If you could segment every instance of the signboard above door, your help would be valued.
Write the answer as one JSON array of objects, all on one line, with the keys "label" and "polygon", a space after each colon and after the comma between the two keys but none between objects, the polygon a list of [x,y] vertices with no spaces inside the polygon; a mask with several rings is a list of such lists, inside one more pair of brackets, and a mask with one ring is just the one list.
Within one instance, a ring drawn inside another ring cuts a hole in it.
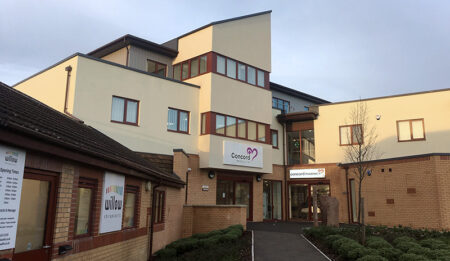
[{"label": "signboard above door", "polygon": [[232,165],[251,167],[259,168],[263,168],[263,150],[262,146],[256,146],[252,144],[247,144],[230,141],[223,141],[223,164]]},{"label": "signboard above door", "polygon": [[291,169],[290,172],[290,178],[293,179],[297,179],[316,178],[325,178],[325,168],[319,168],[317,169]]}]

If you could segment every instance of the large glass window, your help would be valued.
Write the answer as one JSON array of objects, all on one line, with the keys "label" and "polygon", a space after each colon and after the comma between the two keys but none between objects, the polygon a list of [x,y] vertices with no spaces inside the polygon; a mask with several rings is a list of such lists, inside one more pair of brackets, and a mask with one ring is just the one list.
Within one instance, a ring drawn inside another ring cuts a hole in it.
[{"label": "large glass window", "polygon": [[425,140],[424,121],[423,119],[417,119],[415,120],[407,120],[397,121],[398,139],[398,141],[406,141]]},{"label": "large glass window", "polygon": [[225,133],[225,116],[216,114],[216,131],[214,131],[218,134],[220,134],[224,135]]},{"label": "large glass window", "polygon": [[155,194],[155,216],[154,223],[156,224],[165,222],[164,221],[165,213],[165,192],[163,191],[156,191]]},{"label": "large glass window", "polygon": [[346,126],[340,126],[339,131],[340,129],[340,145],[354,145],[363,144],[363,139],[362,126],[360,125],[350,125]]},{"label": "large glass window", "polygon": [[256,131],[257,133],[256,127],[257,129],[257,124],[254,122],[250,121],[249,120],[247,125],[248,127],[248,131],[247,138],[250,140],[256,140]]},{"label": "large glass window", "polygon": [[246,66],[243,64],[239,63],[238,66],[238,79],[242,81],[246,81]]},{"label": "large glass window", "polygon": [[236,119],[235,117],[227,116],[226,121],[226,126],[227,124],[226,131],[226,135],[232,137],[236,137]]},{"label": "large glass window", "polygon": [[190,68],[190,77],[194,77],[198,75],[199,69],[199,61],[197,57],[196,59],[192,59],[191,61]]},{"label": "large glass window", "polygon": [[278,148],[278,131],[276,130],[271,130],[271,139],[272,145],[274,148]]},{"label": "large glass window", "polygon": [[263,215],[264,219],[269,220],[281,220],[282,216],[281,192],[281,181],[277,181],[263,180]]},{"label": "large glass window", "polygon": [[173,78],[176,80],[181,80],[181,66],[179,63],[177,66],[176,64],[173,68]]},{"label": "large glass window", "polygon": [[315,163],[315,149],[314,134],[314,130],[302,130],[301,133],[301,164],[310,164]]},{"label": "large glass window", "polygon": [[91,234],[91,223],[92,215],[91,211],[95,186],[95,181],[89,179],[81,178],[80,176],[79,180],[78,189],[77,210],[75,220],[75,226],[74,230],[75,232],[75,236],[82,236]]},{"label": "large glass window", "polygon": [[164,64],[151,60],[147,60],[147,70],[148,72],[156,74],[161,76],[164,77],[166,76],[166,69],[168,67]]},{"label": "large glass window", "polygon": [[290,104],[289,101],[287,101],[274,97],[272,99],[272,108],[278,109],[282,111],[283,113],[287,113],[289,112],[289,108]]},{"label": "large glass window", "polygon": [[200,74],[202,74],[206,72],[207,70],[207,56],[205,55],[203,56],[201,56],[200,59]]},{"label": "large glass window", "polygon": [[186,133],[190,132],[189,131],[189,112],[187,111],[180,110],[178,109],[168,108],[168,114],[167,129],[171,131]]},{"label": "large glass window", "polygon": [[236,78],[236,62],[234,60],[228,59],[227,60],[227,76],[231,78]]},{"label": "large glass window", "polygon": [[254,68],[250,66],[248,66],[247,69],[247,77],[248,77],[247,79],[248,83],[255,85],[256,83],[256,72],[255,68]]},{"label": "large glass window", "polygon": [[184,62],[182,65],[182,80],[184,80],[188,78],[189,76],[189,66],[188,62]]},{"label": "large glass window", "polygon": [[291,132],[287,132],[287,136],[288,156],[288,164],[291,165],[300,164],[300,141],[299,132],[297,131],[293,131]]},{"label": "large glass window", "polygon": [[257,80],[258,84],[257,85],[261,87],[264,87],[265,85],[265,75],[263,71],[259,70],[257,72]]},{"label": "large glass window", "polygon": [[233,181],[229,180],[219,180],[218,178],[217,182],[216,199],[216,204],[221,205],[229,205],[233,204],[234,194],[234,185]]},{"label": "large glass window", "polygon": [[246,121],[241,119],[239,119],[238,122],[238,137],[241,138],[246,138]]},{"label": "large glass window", "polygon": [[124,98],[113,96],[112,101],[111,117],[111,121],[116,122],[132,124],[137,124],[138,116],[138,101],[125,98]]},{"label": "large glass window", "polygon": [[137,225],[136,222],[137,215],[136,213],[136,209],[138,193],[138,187],[130,186],[126,186],[125,199],[124,208],[123,227],[133,227]]},{"label": "large glass window", "polygon": [[225,74],[226,68],[225,70],[226,66],[226,62],[225,64],[226,60],[225,57],[221,56],[217,56],[217,72],[223,74]]},{"label": "large glass window", "polygon": [[262,124],[258,124],[258,141],[260,141],[265,142],[266,140],[266,126]]}]

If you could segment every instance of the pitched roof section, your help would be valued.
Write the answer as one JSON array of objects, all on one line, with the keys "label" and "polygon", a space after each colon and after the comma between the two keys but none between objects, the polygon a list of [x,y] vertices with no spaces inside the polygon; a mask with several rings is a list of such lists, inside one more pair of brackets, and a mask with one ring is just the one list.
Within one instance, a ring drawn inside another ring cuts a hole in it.
[{"label": "pitched roof section", "polygon": [[88,55],[100,58],[106,55],[116,51],[129,45],[137,46],[138,47],[167,56],[172,57],[177,57],[178,51],[162,45],[128,34],[127,34],[95,50],[88,53]]},{"label": "pitched roof section", "polygon": [[293,89],[286,87],[276,83],[270,82],[270,89],[284,93],[298,98],[309,101],[316,104],[321,104],[330,103],[329,101],[310,95]]},{"label": "pitched roof section", "polygon": [[0,82],[0,127],[23,135],[30,136],[39,140],[82,153],[94,158],[97,158],[121,165],[152,177],[181,185],[185,183],[178,176],[171,172],[166,172],[159,169],[143,158],[136,153],[100,132],[78,120],[72,118],[51,108],[44,104]]},{"label": "pitched roof section", "polygon": [[179,39],[196,32],[208,27],[211,26],[228,22],[231,22],[237,20],[249,18],[257,16],[262,15],[268,14],[272,12],[272,10],[267,10],[269,11],[265,11],[247,15],[237,17],[223,20],[216,21],[200,27],[182,35],[162,44],[163,45],[167,46],[169,43],[175,40]]}]

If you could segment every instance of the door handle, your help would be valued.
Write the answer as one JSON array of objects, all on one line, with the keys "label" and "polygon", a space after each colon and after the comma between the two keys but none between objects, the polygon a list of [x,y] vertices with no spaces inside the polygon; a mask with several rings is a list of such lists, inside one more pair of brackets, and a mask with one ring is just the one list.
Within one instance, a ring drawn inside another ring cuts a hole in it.
[{"label": "door handle", "polygon": [[46,245],[41,248],[46,249],[51,248],[51,246],[50,245]]}]

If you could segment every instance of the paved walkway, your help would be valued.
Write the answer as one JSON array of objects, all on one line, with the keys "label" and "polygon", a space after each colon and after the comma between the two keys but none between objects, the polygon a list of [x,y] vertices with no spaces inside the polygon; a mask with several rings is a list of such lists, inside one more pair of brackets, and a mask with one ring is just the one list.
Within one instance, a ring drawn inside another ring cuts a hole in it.
[{"label": "paved walkway", "polygon": [[253,230],[254,232],[255,261],[289,261],[293,260],[308,261],[326,261],[329,259],[326,258],[305,240],[301,235],[302,229],[308,225],[304,224],[291,222],[266,223],[260,222],[250,222],[246,225],[248,230]]}]

